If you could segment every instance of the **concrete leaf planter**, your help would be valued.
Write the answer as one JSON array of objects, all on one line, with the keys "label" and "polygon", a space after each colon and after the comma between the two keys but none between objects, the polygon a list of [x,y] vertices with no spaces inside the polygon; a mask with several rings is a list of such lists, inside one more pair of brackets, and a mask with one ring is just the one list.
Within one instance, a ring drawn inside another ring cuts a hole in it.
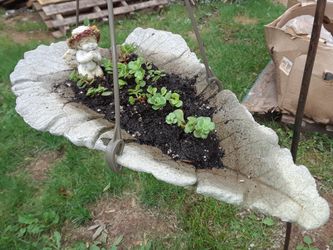
[{"label": "concrete leaf planter", "polygon": [[[195,54],[191,52],[186,43],[181,36],[159,30],[137,28],[128,37],[124,43],[134,43],[138,46],[139,52],[143,57],[169,73],[173,73],[188,77],[198,76],[196,86],[197,93],[203,95],[216,109],[213,119],[217,126],[217,133],[220,140],[220,144],[225,151],[225,155],[222,159],[226,169],[196,170],[191,165],[181,162],[176,162],[156,148],[137,144],[130,136],[123,132],[124,137],[127,142],[123,154],[117,158],[119,164],[136,171],[150,173],[158,179],[179,186],[193,186],[197,193],[213,197],[219,200],[255,209],[286,221],[294,222],[306,229],[316,228],[324,224],[329,218],[329,208],[327,202],[319,196],[316,187],[316,183],[306,167],[294,164],[289,150],[280,148],[278,144],[278,138],[274,131],[255,122],[251,114],[238,101],[236,97],[232,92],[225,90],[218,93],[216,86],[207,86],[204,80],[205,71]],[[71,70],[63,61],[62,56],[68,48],[64,41],[46,46],[40,46],[36,49],[25,54],[24,58],[19,62],[11,75],[12,89],[17,96],[16,110],[31,127],[41,131],[47,131],[56,135],[63,135],[76,145],[104,151],[108,142],[112,138],[114,125],[106,120],[99,114],[77,103],[68,102],[70,97],[65,94],[59,94],[53,89],[56,84],[61,85],[68,76]]]}]

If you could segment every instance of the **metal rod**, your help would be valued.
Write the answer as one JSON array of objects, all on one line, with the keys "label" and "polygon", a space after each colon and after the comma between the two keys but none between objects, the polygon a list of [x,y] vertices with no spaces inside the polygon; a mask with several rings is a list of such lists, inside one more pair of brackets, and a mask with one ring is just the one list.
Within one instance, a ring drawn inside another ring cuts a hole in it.
[{"label": "metal rod", "polygon": [[212,77],[212,74],[209,68],[208,60],[205,52],[204,45],[199,32],[197,23],[195,18],[194,15],[191,4],[190,4],[189,0],[185,0],[186,7],[189,15],[196,38],[198,42],[201,56],[206,69],[206,74],[207,82],[209,78]]},{"label": "metal rod", "polygon": [[[117,64],[118,58],[116,46],[116,41],[115,36],[116,36],[115,32],[114,23],[113,4],[112,0],[108,0],[109,21],[110,34],[112,59],[113,67],[113,74],[114,94],[114,101],[115,111],[116,127],[120,127],[120,109],[119,92],[118,73]],[[117,132],[117,137],[120,138],[121,136],[119,129]]]},{"label": "metal rod", "polygon": [[76,25],[78,28],[79,24],[79,16],[80,12],[79,9],[80,5],[79,4],[79,0],[76,0]]},{"label": "metal rod", "polygon": [[[312,32],[309,47],[306,61],[304,71],[297,109],[293,135],[291,148],[291,152],[294,162],[296,162],[298,148],[302,123],[307,97],[311,79],[313,68],[318,46],[320,35],[324,17],[326,6],[327,0],[318,0],[317,3]],[[284,246],[284,250],[288,250],[289,247],[292,225],[289,221],[287,227]]]},{"label": "metal rod", "polygon": [[114,133],[112,141],[108,144],[106,158],[109,165],[115,172],[122,168],[118,165],[116,161],[116,156],[122,153],[124,146],[124,142],[121,137],[120,120],[120,100],[119,93],[118,70],[117,65],[118,57],[117,55],[116,38],[113,8],[113,0],[107,0],[108,10],[109,24],[110,34],[111,48],[113,68],[113,73],[114,95],[115,119],[115,126]]},{"label": "metal rod", "polygon": [[211,82],[215,82],[220,90],[222,89],[222,82],[217,79],[213,74],[209,67],[208,59],[206,54],[204,44],[201,38],[200,33],[198,27],[198,25],[194,16],[193,10],[191,4],[189,0],[185,0],[185,3],[188,14],[191,20],[192,26],[193,29],[198,43],[201,56],[205,67],[206,73],[206,80],[209,85]]}]

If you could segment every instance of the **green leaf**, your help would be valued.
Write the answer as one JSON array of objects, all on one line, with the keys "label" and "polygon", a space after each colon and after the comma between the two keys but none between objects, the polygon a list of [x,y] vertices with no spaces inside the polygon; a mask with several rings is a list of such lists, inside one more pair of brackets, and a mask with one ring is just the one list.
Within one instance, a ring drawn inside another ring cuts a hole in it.
[{"label": "green leaf", "polygon": [[193,132],[195,128],[195,126],[197,122],[197,118],[192,116],[187,118],[188,122],[186,123],[184,131],[188,134]]},{"label": "green leaf", "polygon": [[84,25],[86,26],[90,26],[90,20],[87,18],[85,18],[83,22]]},{"label": "green leaf", "polygon": [[128,101],[130,105],[134,105],[136,100],[133,96],[130,96]]},{"label": "green leaf", "polygon": [[33,224],[31,226],[30,224],[27,228],[27,233],[32,234],[38,234],[42,232],[44,228],[44,226],[43,225]]},{"label": "green leaf", "polygon": [[59,249],[61,248],[61,234],[57,231],[55,231],[53,235],[53,238],[56,244],[58,250]]},{"label": "green leaf", "polygon": [[273,219],[268,217],[266,218],[261,222],[265,225],[268,226],[273,226],[275,224]]},{"label": "green leaf", "polygon": [[118,79],[119,86],[122,87],[128,84],[127,83],[127,82],[121,79]]},{"label": "green leaf", "polygon": [[304,246],[302,245],[297,245],[296,250],[305,250]]},{"label": "green leaf", "polygon": [[177,122],[176,115],[172,112],[173,113],[169,113],[166,117],[165,122],[170,125],[178,123]]},{"label": "green leaf", "polygon": [[24,236],[27,230],[27,228],[22,228],[18,231],[17,236],[18,237],[20,238]]},{"label": "green leaf", "polygon": [[108,96],[112,95],[112,91],[106,91],[101,94],[103,96]]},{"label": "green leaf", "polygon": [[59,216],[56,212],[51,210],[52,211],[47,211],[43,213],[43,222],[48,225],[54,225],[59,223]]},{"label": "green leaf", "polygon": [[98,248],[98,246],[94,244],[95,245],[91,245],[89,248],[89,250],[101,250],[99,246]]},{"label": "green leaf", "polygon": [[163,96],[167,93],[167,89],[164,87],[161,88],[161,93]]},{"label": "green leaf", "polygon": [[113,243],[114,246],[118,246],[121,242],[123,239],[123,235],[120,235]]},{"label": "green leaf", "polygon": [[39,222],[37,221],[39,220],[35,218],[31,215],[19,215],[18,222],[22,224],[30,225],[31,224]]},{"label": "green leaf", "polygon": [[309,236],[304,236],[303,241],[305,243],[309,246],[310,245],[314,242],[313,241]]},{"label": "green leaf", "polygon": [[104,187],[103,192],[105,192],[110,189],[111,183],[110,182]]}]

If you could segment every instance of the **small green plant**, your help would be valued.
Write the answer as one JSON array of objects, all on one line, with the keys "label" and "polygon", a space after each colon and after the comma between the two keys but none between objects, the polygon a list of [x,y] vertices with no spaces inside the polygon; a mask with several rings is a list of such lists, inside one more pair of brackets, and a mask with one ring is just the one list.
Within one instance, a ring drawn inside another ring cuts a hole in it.
[{"label": "small green plant", "polygon": [[5,231],[7,231],[14,232],[18,238],[22,238],[26,236],[30,236],[39,235],[41,234],[50,228],[50,227],[59,223],[59,216],[53,211],[46,211],[39,216],[38,217],[31,214],[27,214],[21,215],[18,216],[18,222],[19,226],[17,225],[10,226],[5,229]]},{"label": "small green plant", "polygon": [[183,105],[183,103],[180,99],[180,95],[178,93],[172,92],[174,93],[169,92],[166,96],[167,100],[169,101],[170,105],[174,107],[179,108]]},{"label": "small green plant", "polygon": [[97,88],[91,87],[87,90],[86,96],[90,96],[93,97],[98,95],[105,96],[109,96],[113,93],[107,89],[109,88],[102,87],[104,86],[99,85]]},{"label": "small green plant", "polygon": [[166,94],[168,93],[167,89],[164,87],[161,88],[160,92],[157,92],[157,88],[154,88],[150,86],[147,88],[148,96],[148,103],[151,104],[153,109],[156,110],[162,109],[166,104],[167,102]]},{"label": "small green plant", "polygon": [[118,63],[117,68],[118,66],[118,77],[121,78],[129,78],[130,75],[128,65],[123,63]]},{"label": "small green plant", "polygon": [[[122,88],[126,85],[127,85],[127,83],[124,79],[129,77],[129,74],[127,65],[123,63],[118,63],[118,74],[119,80],[118,78],[119,87]],[[112,63],[109,59],[103,58],[102,61],[102,66],[107,73],[111,75],[113,74],[113,67]]]},{"label": "small green plant", "polygon": [[180,109],[178,109],[168,114],[166,118],[166,123],[170,125],[175,124],[180,127],[184,127],[185,125],[184,112]]},{"label": "small green plant", "polygon": [[120,46],[120,56],[119,60],[122,62],[124,62],[128,61],[130,55],[134,53],[136,50],[136,46],[133,44],[124,44]]},{"label": "small green plant", "polygon": [[162,77],[166,76],[166,75],[163,71],[159,70],[156,70],[152,69],[152,64],[150,63],[146,63],[146,67],[148,72],[147,77],[147,79],[152,81],[155,82],[161,78]]},{"label": "small green plant", "polygon": [[113,70],[113,66],[111,60],[107,59],[108,58],[103,58],[101,62],[102,67],[103,67],[108,74],[112,74]]},{"label": "small green plant", "polygon": [[184,129],[185,133],[192,133],[195,129],[196,124],[197,122],[197,118],[192,116],[187,118],[188,122],[186,124]]},{"label": "small green plant", "polygon": [[275,223],[273,219],[269,217],[266,217],[266,218],[262,220],[262,223],[267,226],[270,227],[275,225]]},{"label": "small green plant", "polygon": [[140,85],[137,84],[134,88],[132,88],[128,89],[128,94],[130,95],[128,100],[129,104],[134,105],[137,100],[141,102],[142,102],[146,100],[146,94],[144,94],[142,89]]},{"label": "small green plant", "polygon": [[86,26],[90,26],[91,24],[89,19],[87,18],[86,17],[83,21],[83,24]]},{"label": "small green plant", "polygon": [[129,74],[133,75],[135,79],[135,82],[141,86],[142,87],[144,87],[146,83],[144,80],[145,72],[145,71],[142,67],[142,65],[144,62],[142,58],[140,57],[138,57],[137,60],[133,61],[130,61],[128,64]]},{"label": "small green plant", "polygon": [[70,74],[68,79],[71,81],[75,82],[78,87],[80,88],[84,88],[88,85],[91,85],[93,81],[94,80],[88,80],[87,77],[83,76],[82,76],[75,70],[70,73],[72,74]]},{"label": "small green plant", "polygon": [[301,244],[297,245],[296,250],[320,250],[317,248],[312,246],[313,242],[313,240],[308,236],[304,236],[303,241],[303,243],[306,245]]},{"label": "small green plant", "polygon": [[193,117],[188,117],[188,122],[185,126],[185,133],[193,133],[194,137],[198,138],[205,139],[208,137],[209,133],[215,130],[215,123],[211,121],[211,118],[209,117],[197,117],[199,118]]}]

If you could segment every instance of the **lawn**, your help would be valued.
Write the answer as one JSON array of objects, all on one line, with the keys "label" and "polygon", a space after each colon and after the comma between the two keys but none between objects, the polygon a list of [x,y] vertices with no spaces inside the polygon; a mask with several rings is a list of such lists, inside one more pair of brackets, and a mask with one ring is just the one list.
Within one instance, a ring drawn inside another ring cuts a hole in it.
[{"label": "lawn", "polygon": [[[45,27],[33,21],[23,24],[19,22],[8,23],[0,10],[0,130],[0,249],[102,249],[105,241],[87,240],[83,237],[71,237],[68,232],[69,227],[72,234],[91,225],[98,216],[92,211],[96,203],[107,198],[113,201],[132,197],[143,210],[151,211],[155,215],[168,227],[173,227],[169,233],[157,233],[152,230],[146,233],[143,240],[130,241],[124,233],[108,238],[108,242],[120,241],[119,247],[142,249],[279,249],[283,241],[282,224],[276,219],[197,195],[191,190],[175,187],[158,181],[149,175],[125,170],[121,173],[113,173],[107,168],[103,154],[73,145],[63,138],[36,131],[28,126],[15,111],[15,98],[10,89],[9,75],[24,52],[32,49],[42,43],[49,43],[53,39],[28,34],[45,33]],[[214,1],[210,4],[201,4],[196,12],[212,69],[227,89],[232,90],[241,101],[258,75],[270,59],[265,46],[263,27],[284,12],[284,7],[268,0],[252,1],[248,0],[238,4],[227,4],[222,1]],[[117,20],[117,42],[121,43],[134,28],[138,26],[167,30],[182,35],[194,51],[199,52],[184,6],[174,3],[159,13],[139,14]],[[333,139],[317,133],[304,133],[302,137],[297,162],[307,166],[318,181],[321,193],[331,195],[333,191]],[[272,128],[278,133],[281,145],[290,148],[292,130],[272,120],[264,120],[264,124]],[[101,47],[109,47],[108,25],[98,24],[102,31]],[[13,34],[20,34],[29,38],[17,40]],[[308,232],[309,237],[315,238],[315,234]]]}]

